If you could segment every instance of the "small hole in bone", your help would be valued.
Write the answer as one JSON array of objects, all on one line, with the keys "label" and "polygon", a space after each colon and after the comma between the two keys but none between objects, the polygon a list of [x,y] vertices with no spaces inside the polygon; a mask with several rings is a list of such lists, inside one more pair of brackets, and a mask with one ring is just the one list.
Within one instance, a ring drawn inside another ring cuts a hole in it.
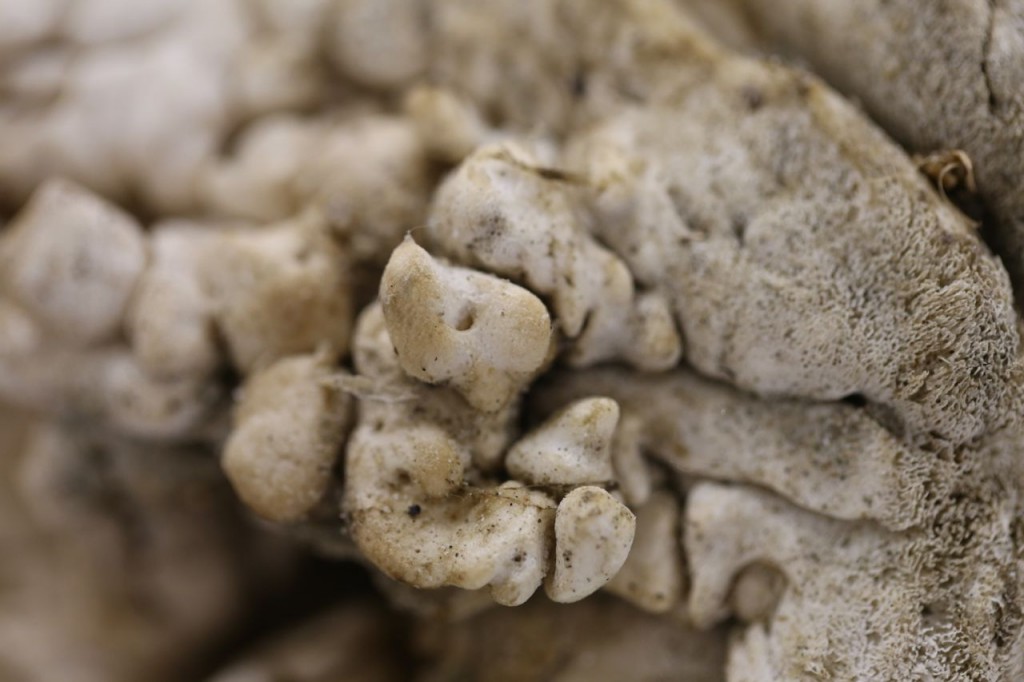
[{"label": "small hole in bone", "polygon": [[461,311],[455,323],[454,328],[459,331],[465,331],[471,329],[475,321],[474,312],[470,306]]},{"label": "small hole in bone", "polygon": [[867,400],[864,395],[858,393],[854,393],[846,396],[841,399],[845,403],[855,407],[863,407],[867,405]]},{"label": "small hole in bone", "polygon": [[730,596],[731,605],[736,616],[743,622],[751,622],[770,619],[786,587],[786,578],[779,569],[765,562],[757,561],[746,566],[737,576],[734,582]]}]

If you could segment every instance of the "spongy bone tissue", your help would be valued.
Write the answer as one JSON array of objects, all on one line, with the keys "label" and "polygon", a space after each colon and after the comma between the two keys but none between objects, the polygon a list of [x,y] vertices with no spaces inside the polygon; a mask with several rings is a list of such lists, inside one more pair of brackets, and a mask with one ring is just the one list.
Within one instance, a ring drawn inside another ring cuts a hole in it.
[{"label": "spongy bone tissue", "polygon": [[1024,9],[1015,1],[952,0],[925,8],[905,0],[849,5],[828,0],[302,0],[0,0],[0,679],[18,682],[436,680],[1024,680],[1024,363],[1014,291],[1024,290],[1021,137],[1024,94]]}]

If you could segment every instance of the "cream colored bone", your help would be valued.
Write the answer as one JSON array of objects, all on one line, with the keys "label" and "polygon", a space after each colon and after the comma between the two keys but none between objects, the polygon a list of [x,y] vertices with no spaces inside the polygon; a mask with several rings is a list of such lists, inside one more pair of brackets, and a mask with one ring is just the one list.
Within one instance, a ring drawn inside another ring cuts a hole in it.
[{"label": "cream colored bone", "polygon": [[608,483],[614,478],[612,463],[612,442],[619,417],[619,407],[615,401],[607,398],[586,398],[573,403],[518,440],[511,448],[506,459],[506,467],[511,475],[518,480],[531,484],[546,485],[579,485]]},{"label": "cream colored bone", "polygon": [[260,516],[276,521],[288,522],[300,520],[321,500],[330,485],[334,463],[340,455],[349,421],[349,398],[334,387],[324,384],[331,371],[331,357],[326,354],[287,357],[251,376],[243,388],[241,398],[236,407],[234,430],[225,447],[222,462],[223,469],[242,500]]},{"label": "cream colored bone", "polygon": [[524,602],[538,588],[549,569],[556,504],[549,496],[512,482],[498,487],[488,477],[511,439],[518,399],[497,412],[483,413],[469,405],[454,388],[431,386],[409,378],[400,367],[379,305],[372,306],[360,316],[353,344],[358,377],[338,380],[360,397],[360,419],[346,449],[344,510],[350,532],[364,555],[389,576],[418,588],[433,588],[449,585],[470,589],[488,587],[496,602],[512,605]]},{"label": "cream colored bone", "polygon": [[634,537],[637,519],[632,512],[603,489],[592,486],[583,486],[573,490],[559,503],[555,521],[555,563],[553,572],[545,584],[545,591],[553,601],[565,603],[574,602],[584,598],[602,587],[615,576],[627,559]]},{"label": "cream colored bone", "polygon": [[664,613],[676,606],[683,595],[684,585],[684,562],[682,551],[680,520],[681,514],[680,505],[674,494],[667,491],[658,491],[643,505],[636,510],[636,528],[635,537],[628,557],[620,570],[609,582],[606,589],[647,611],[655,613]]},{"label": "cream colored bone", "polygon": [[548,357],[552,341],[551,321],[543,303],[528,291],[501,279],[463,268],[450,267],[437,262],[409,237],[394,251],[381,281],[380,298],[389,335],[395,345],[399,363],[408,375],[431,384],[448,383],[479,410],[493,411],[503,408],[536,376]]},{"label": "cream colored bone", "polygon": [[71,182],[51,179],[39,187],[0,239],[0,285],[51,334],[75,346],[110,340],[120,331],[123,314],[136,283],[146,265],[147,249],[140,225],[131,217],[113,205]]},{"label": "cream colored bone", "polygon": [[428,224],[429,235],[443,253],[462,263],[517,280],[537,293],[550,298],[560,329],[572,340],[567,359],[577,366],[621,358],[642,369],[657,370],[675,366],[683,349],[667,302],[658,292],[637,293],[629,270],[621,259],[597,243],[588,233],[572,186],[573,178],[558,178],[558,172],[544,168],[538,158],[520,145],[506,143],[482,147],[471,154],[438,190]]}]

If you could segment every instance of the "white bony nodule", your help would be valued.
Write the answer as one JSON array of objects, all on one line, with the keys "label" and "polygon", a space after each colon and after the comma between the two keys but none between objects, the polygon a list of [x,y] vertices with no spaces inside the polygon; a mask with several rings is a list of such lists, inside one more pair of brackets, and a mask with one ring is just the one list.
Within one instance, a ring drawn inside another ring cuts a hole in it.
[{"label": "white bony nodule", "polygon": [[332,372],[332,358],[328,353],[287,357],[252,375],[243,387],[235,412],[234,429],[224,448],[222,467],[241,499],[260,516],[274,521],[293,522],[303,519],[324,496],[329,487],[335,463],[341,454],[350,418],[350,397],[325,382]]},{"label": "white bony nodule", "polygon": [[516,280],[536,293],[549,298],[560,329],[571,340],[566,357],[572,365],[587,366],[620,358],[643,370],[664,370],[677,364],[683,348],[667,301],[656,291],[638,292],[627,265],[615,254],[600,245],[587,231],[585,214],[576,185],[579,180],[544,165],[538,155],[522,145],[508,142],[483,146],[469,155],[438,189],[428,223],[428,234],[443,254],[461,263]]},{"label": "white bony nodule", "polygon": [[359,420],[346,448],[344,510],[350,533],[367,559],[391,577],[418,588],[435,588],[447,585],[470,589],[488,588],[494,600],[507,605],[521,604],[536,591],[549,569],[556,504],[546,493],[511,482],[497,486],[494,475],[514,432],[519,400],[515,395],[498,411],[484,412],[472,407],[453,386],[432,386],[409,377],[400,366],[379,305],[372,305],[359,317],[353,342],[356,377],[338,377],[338,385],[353,392],[360,400]]},{"label": "white bony nodule", "polygon": [[608,583],[621,569],[629,554],[636,528],[636,518],[632,512],[604,489],[593,486],[583,486],[573,490],[559,503],[555,521],[555,561],[554,570],[545,582],[545,591],[552,600],[563,603],[575,602],[588,596]]},{"label": "white bony nodule", "polygon": [[381,280],[380,297],[385,321],[402,367],[412,377],[431,384],[447,383],[457,390],[474,408],[492,412],[503,408],[535,378],[549,358],[553,339],[551,320],[543,302],[528,290],[494,276],[440,263],[408,237],[393,253]]},{"label": "white bony nodule", "polygon": [[20,211],[0,240],[0,285],[51,334],[72,345],[85,345],[109,340],[119,332],[124,312],[137,281],[146,265],[147,249],[141,226],[130,216],[112,204],[69,181],[50,180],[39,187],[28,204]]},{"label": "white bony nodule", "polygon": [[222,234],[222,247],[203,252],[199,272],[204,288],[210,293],[214,319],[235,367],[246,373],[264,366],[283,356],[312,350],[322,346],[340,354],[347,348],[352,328],[352,294],[346,253],[331,235],[321,214],[314,209],[265,228],[227,231]]},{"label": "white bony nodule", "polygon": [[607,398],[597,397],[582,399],[571,404],[517,441],[510,449],[505,464],[510,474],[516,479],[529,484],[544,485],[570,485],[605,484],[613,480],[612,443],[619,418],[619,407],[615,401]]}]

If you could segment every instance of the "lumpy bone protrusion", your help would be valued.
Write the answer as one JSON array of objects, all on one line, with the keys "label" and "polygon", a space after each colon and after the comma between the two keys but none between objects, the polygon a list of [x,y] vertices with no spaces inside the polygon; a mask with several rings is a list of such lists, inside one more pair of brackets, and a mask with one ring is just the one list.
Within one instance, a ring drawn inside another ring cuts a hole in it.
[{"label": "lumpy bone protrusion", "polygon": [[449,383],[477,409],[488,411],[500,410],[521,392],[543,368],[549,356],[553,340],[550,316],[543,303],[530,292],[509,282],[468,269],[448,266],[436,261],[409,237],[393,253],[381,281],[380,298],[385,321],[403,370],[412,377],[433,384]]},{"label": "lumpy bone protrusion", "polygon": [[682,345],[667,302],[656,292],[639,293],[629,270],[620,258],[597,243],[586,230],[581,209],[568,182],[546,173],[539,159],[518,144],[497,144],[478,149],[441,185],[435,199],[428,226],[431,241],[458,262],[515,279],[538,294],[549,298],[561,332],[571,340],[567,355],[569,363],[585,366],[620,358],[644,370],[663,370],[678,363]]}]

